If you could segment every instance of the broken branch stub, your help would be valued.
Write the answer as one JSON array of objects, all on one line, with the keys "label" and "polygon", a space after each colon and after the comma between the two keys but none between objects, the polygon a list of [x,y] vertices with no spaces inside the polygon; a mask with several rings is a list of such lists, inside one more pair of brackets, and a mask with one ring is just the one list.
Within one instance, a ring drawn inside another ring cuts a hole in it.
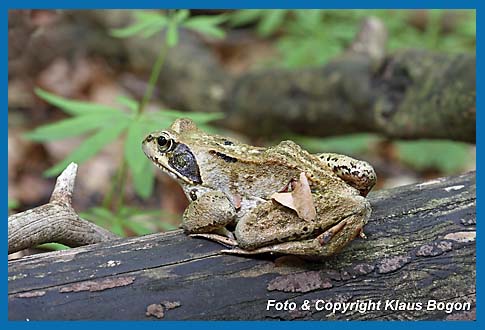
[{"label": "broken branch stub", "polygon": [[12,253],[41,244],[54,242],[63,244],[70,247],[74,247],[102,242],[112,240],[119,237],[109,231],[79,217],[72,207],[72,197],[77,171],[77,164],[71,163],[61,174],[57,179],[55,187],[48,203],[30,210],[9,216],[8,221],[8,254]]}]

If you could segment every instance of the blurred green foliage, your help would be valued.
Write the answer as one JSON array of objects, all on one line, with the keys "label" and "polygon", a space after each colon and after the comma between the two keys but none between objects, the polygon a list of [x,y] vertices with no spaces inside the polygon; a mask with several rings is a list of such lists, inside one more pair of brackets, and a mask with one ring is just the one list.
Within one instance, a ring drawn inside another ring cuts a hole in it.
[{"label": "blurred green foliage", "polygon": [[[451,52],[474,52],[476,41],[476,12],[472,10],[453,11],[453,16],[447,10],[429,10],[419,14],[415,11],[403,10],[238,10],[229,14],[192,16],[188,9],[160,11],[133,11],[133,22],[123,27],[111,30],[110,35],[120,38],[136,37],[149,38],[159,33],[165,33],[166,49],[177,45],[179,28],[183,27],[213,38],[223,38],[226,31],[220,26],[226,23],[230,26],[251,26],[261,37],[273,39],[280,55],[270,65],[292,68],[321,65],[341,53],[354,37],[363,18],[369,16],[375,16],[381,19],[389,30],[389,51],[405,48],[417,48]],[[68,156],[45,173],[50,176],[57,175],[71,162],[83,163],[116,140],[123,141],[123,169],[125,164],[131,175],[133,186],[138,195],[145,198],[151,195],[154,181],[154,168],[143,154],[140,143],[149,132],[168,126],[174,119],[182,116],[191,118],[204,129],[211,130],[207,123],[215,119],[221,118],[221,114],[189,113],[166,109],[155,112],[143,112],[145,103],[149,101],[164,61],[165,53],[162,49],[152,71],[146,95],[141,101],[122,96],[118,98],[118,106],[113,107],[63,98],[39,89],[35,90],[39,97],[62,110],[71,117],[54,123],[42,126],[27,134],[28,138],[35,141],[48,141],[83,136],[85,140]],[[462,169],[474,159],[468,145],[449,141],[404,141],[394,143],[401,161],[418,170],[437,169],[444,173],[449,174]],[[174,228],[159,219],[174,217],[159,211],[148,211],[126,206],[121,202],[116,209],[96,206],[81,215],[122,236],[131,233],[142,235],[158,230],[169,230]],[[296,136],[289,137],[313,152],[336,152],[353,155],[369,152],[380,138],[371,133],[327,138],[316,138]],[[18,206],[13,201],[9,200],[9,210]],[[420,14],[421,24],[412,23]],[[49,245],[53,249],[61,249],[63,246]]]},{"label": "blurred green foliage", "polygon": [[[80,216],[85,219],[93,222],[103,227],[120,236],[125,236],[129,231],[136,235],[144,235],[161,231],[169,231],[177,228],[169,223],[179,223],[180,221],[179,216],[175,215],[159,210],[147,210],[133,207],[123,206],[116,212],[112,212],[112,211],[102,207],[94,207],[85,212],[80,213]],[[170,219],[171,221],[165,221]]]},{"label": "blurred green foliage", "polygon": [[16,200],[9,197],[8,200],[8,211],[10,214],[10,210],[11,211],[19,206],[19,204]]},{"label": "blurred green foliage", "polygon": [[118,98],[119,107],[109,107],[104,105],[67,99],[52,94],[40,89],[36,89],[36,95],[73,117],[42,126],[26,134],[27,138],[38,142],[64,139],[81,135],[88,134],[84,141],[63,160],[44,172],[48,176],[55,176],[64,170],[70,162],[82,163],[95,155],[115,140],[122,140],[124,144],[124,158],[130,170],[135,190],[141,197],[146,198],[151,195],[154,181],[154,169],[151,163],[143,153],[141,147],[141,142],[149,133],[169,126],[173,120],[182,116],[190,118],[203,127],[210,121],[221,118],[221,113],[187,113],[166,109],[160,111],[137,113],[138,101],[125,97]]},{"label": "blurred green foliage", "polygon": [[443,174],[452,174],[463,170],[466,165],[474,161],[474,158],[468,144],[464,143],[442,140],[423,140],[419,141],[400,141],[395,144],[397,149],[400,161],[420,171],[439,169]]},{"label": "blurred green foliage", "polygon": [[138,37],[149,38],[158,33],[165,33],[165,38],[151,72],[147,87],[141,102],[122,95],[117,100],[119,105],[114,107],[63,98],[40,89],[35,90],[37,96],[60,109],[71,117],[54,123],[41,126],[26,134],[27,138],[38,142],[63,139],[83,135],[84,141],[64,159],[45,172],[47,176],[58,175],[70,162],[83,163],[117,140],[123,143],[123,157],[110,190],[106,194],[102,207],[94,207],[82,215],[87,219],[93,221],[121,236],[131,232],[137,235],[142,235],[161,230],[175,229],[159,219],[169,217],[161,211],[148,211],[124,206],[124,199],[127,171],[131,174],[132,182],[135,191],[141,198],[148,198],[152,193],[154,182],[154,167],[142,152],[141,143],[149,133],[169,126],[176,118],[185,117],[190,118],[200,126],[208,129],[207,122],[223,117],[221,113],[189,113],[168,109],[146,112],[145,108],[152,96],[168,50],[178,43],[178,30],[183,27],[213,38],[222,38],[225,34],[220,25],[229,18],[225,15],[205,16],[191,16],[189,10],[179,10],[153,11],[133,11],[134,22],[124,27],[111,30],[111,35],[119,38]]},{"label": "blurred green foliage", "polygon": [[[232,26],[252,26],[257,34],[264,38],[273,38],[281,57],[263,65],[268,65],[293,68],[322,65],[342,53],[354,38],[363,19],[370,16],[378,17],[388,29],[388,51],[410,48],[425,49],[448,52],[475,52],[476,44],[476,10],[427,10],[423,11],[403,10],[240,10],[233,12],[229,20]],[[401,141],[395,145],[401,161],[418,171],[436,169],[445,174],[458,172],[474,161],[468,144],[450,141]],[[370,133],[326,138],[316,138],[297,136],[289,137],[313,152],[334,152],[353,155],[369,152],[380,138]]]},{"label": "blurred green foliage", "polygon": [[[232,26],[255,24],[255,30],[262,37],[275,37],[277,47],[282,58],[272,62],[273,65],[289,67],[295,67],[321,65],[342,52],[355,36],[360,24],[365,17],[371,16],[378,17],[386,26],[389,32],[388,50],[407,48],[417,48],[452,52],[475,51],[476,37],[476,10],[462,10],[458,11],[440,10],[415,11],[407,10],[259,10],[238,10],[232,14],[229,21]],[[413,24],[413,20],[422,22]],[[415,27],[422,24],[421,28]]]},{"label": "blurred green foliage", "polygon": [[111,35],[115,37],[122,38],[137,36],[145,38],[151,37],[160,32],[165,31],[168,45],[173,48],[178,42],[178,31],[180,27],[195,31],[207,36],[215,38],[222,38],[226,35],[224,31],[219,25],[228,19],[228,15],[200,16],[190,16],[190,10],[182,9],[180,10],[168,10],[164,12],[156,11],[134,11],[133,15],[136,21],[125,27],[111,30]]}]

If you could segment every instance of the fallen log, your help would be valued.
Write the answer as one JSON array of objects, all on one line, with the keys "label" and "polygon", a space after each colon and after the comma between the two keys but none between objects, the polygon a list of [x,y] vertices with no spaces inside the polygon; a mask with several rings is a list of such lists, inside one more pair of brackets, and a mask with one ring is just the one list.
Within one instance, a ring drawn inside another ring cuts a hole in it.
[{"label": "fallen log", "polygon": [[[365,230],[368,239],[357,239],[339,254],[320,263],[305,261],[296,258],[268,256],[257,258],[247,258],[221,254],[221,245],[205,240],[189,238],[179,231],[151,235],[129,239],[120,239],[57,252],[28,256],[8,263],[8,312],[10,320],[252,320],[279,319],[328,320],[411,320],[475,319],[476,287],[476,252],[475,248],[476,222],[476,195],[475,172],[372,193],[369,197],[374,212]],[[277,302],[296,302],[296,310],[277,310],[267,306]],[[346,311],[331,309],[344,305],[349,307]],[[306,300],[310,305],[309,311],[301,307]]]},{"label": "fallen log", "polygon": [[[331,136],[341,134],[371,132],[392,138],[407,139],[447,139],[474,143],[476,135],[476,54],[451,54],[412,49],[386,53],[386,29],[377,19],[366,19],[356,39],[346,51],[323,66],[290,70],[281,68],[254,70],[235,76],[224,69],[214,51],[200,37],[181,30],[180,42],[167,56],[155,95],[169,107],[185,111],[224,112],[226,116],[218,125],[249,135],[278,138],[295,133],[311,136]],[[13,45],[9,63],[9,73],[13,76],[32,76],[44,69],[56,58],[64,58],[70,63],[75,63],[76,54],[86,54],[117,67],[114,71],[129,71],[148,78],[163,43],[163,33],[150,38],[133,38],[119,39],[109,36],[109,29],[127,25],[132,19],[131,12],[122,10],[86,11],[63,11],[55,22],[36,32],[29,19],[29,11],[14,11],[9,14],[9,43]],[[140,86],[131,82],[132,87],[126,86],[134,94],[139,94]]]}]

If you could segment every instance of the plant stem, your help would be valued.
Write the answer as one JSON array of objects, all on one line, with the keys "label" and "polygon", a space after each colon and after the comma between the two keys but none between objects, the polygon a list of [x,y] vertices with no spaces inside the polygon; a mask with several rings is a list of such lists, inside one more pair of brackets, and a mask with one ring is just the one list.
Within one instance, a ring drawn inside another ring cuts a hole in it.
[{"label": "plant stem", "polygon": [[147,88],[141,102],[138,110],[138,114],[140,114],[144,111],[147,104],[150,100],[153,94],[153,92],[161,72],[162,67],[168,51],[169,47],[167,43],[167,38],[165,38],[164,42],[159,52],[158,56],[154,65],[151,72]]},{"label": "plant stem", "polygon": [[117,182],[115,186],[117,186],[119,190],[118,193],[118,197],[117,201],[113,201],[113,205],[112,210],[113,208],[114,213],[116,213],[120,210],[123,205],[125,194],[126,179],[127,171],[126,172],[127,167],[126,160],[123,159],[120,166],[119,175],[117,178]]}]

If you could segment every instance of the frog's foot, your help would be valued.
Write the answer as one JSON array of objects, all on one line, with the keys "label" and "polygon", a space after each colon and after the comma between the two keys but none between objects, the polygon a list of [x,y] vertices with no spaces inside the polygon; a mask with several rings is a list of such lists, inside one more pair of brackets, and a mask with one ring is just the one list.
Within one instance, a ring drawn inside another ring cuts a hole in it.
[{"label": "frog's foot", "polygon": [[323,233],[321,234],[316,238],[322,246],[330,242],[331,239],[336,235],[344,228],[348,221],[344,220],[343,220]]},{"label": "frog's foot", "polygon": [[223,236],[218,234],[213,233],[203,234],[191,234],[188,236],[195,238],[203,238],[211,240],[223,245],[230,247],[234,247],[238,245],[237,241],[233,237],[232,233],[228,232],[230,233],[232,237]]}]

